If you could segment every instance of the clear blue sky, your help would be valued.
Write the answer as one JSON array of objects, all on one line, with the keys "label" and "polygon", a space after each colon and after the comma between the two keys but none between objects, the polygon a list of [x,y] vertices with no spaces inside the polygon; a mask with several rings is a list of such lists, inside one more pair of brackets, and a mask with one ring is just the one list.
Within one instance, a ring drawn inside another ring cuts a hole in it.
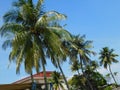
[{"label": "clear blue sky", "polygon": [[[94,46],[93,50],[97,52],[99,52],[99,51],[102,47],[107,46],[111,48],[115,49],[115,52],[120,55],[120,39],[119,41],[120,35],[120,0],[45,0],[45,10],[47,11],[51,10],[55,10],[61,13],[66,14],[68,18],[67,19],[67,20],[63,22],[67,24],[67,25],[65,28],[70,32],[73,34],[81,34],[81,35],[85,34],[87,39],[89,40],[93,40],[93,46]],[[5,83],[10,83],[15,81],[23,77],[27,76],[26,72],[25,74],[22,66],[21,70],[21,74],[20,75],[16,75],[15,69],[15,65],[13,63],[9,69],[7,68],[8,66],[8,57],[10,49],[8,49],[5,51],[1,48],[2,42],[3,44],[3,39],[0,38],[0,84]],[[3,14],[6,12],[13,7],[11,7],[11,2],[15,0],[1,0],[0,5],[0,26],[3,24],[2,19]],[[70,71],[69,65],[65,63],[62,67],[63,67],[64,71],[67,76],[71,76],[72,73]],[[120,72],[119,67],[120,67],[120,63],[116,64],[118,65],[113,65],[112,68],[115,72],[116,71]],[[49,63],[48,62],[47,70],[54,70],[54,67]],[[100,69],[101,73],[106,73],[106,70]]]}]

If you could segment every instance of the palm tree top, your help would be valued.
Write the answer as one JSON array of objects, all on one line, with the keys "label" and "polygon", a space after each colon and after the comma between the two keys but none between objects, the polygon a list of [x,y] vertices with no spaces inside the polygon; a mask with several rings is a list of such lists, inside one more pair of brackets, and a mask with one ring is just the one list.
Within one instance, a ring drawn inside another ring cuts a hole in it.
[{"label": "palm tree top", "polygon": [[80,55],[80,59],[86,62],[83,63],[88,62],[92,59],[89,58],[92,54],[95,55],[95,52],[91,50],[92,46],[92,41],[88,40],[85,40],[85,35],[81,36],[79,35],[75,35],[77,36],[73,36],[72,40],[73,39],[71,42],[71,50],[73,53],[73,57],[75,54],[79,54]]},{"label": "palm tree top", "polygon": [[114,53],[114,49],[109,49],[109,47],[103,47],[101,51],[100,49],[100,54],[99,52],[100,56],[99,58],[101,61],[100,62],[101,66],[103,64],[106,69],[107,67],[107,66],[112,64],[113,63],[118,63],[118,60],[115,58],[119,55]]}]

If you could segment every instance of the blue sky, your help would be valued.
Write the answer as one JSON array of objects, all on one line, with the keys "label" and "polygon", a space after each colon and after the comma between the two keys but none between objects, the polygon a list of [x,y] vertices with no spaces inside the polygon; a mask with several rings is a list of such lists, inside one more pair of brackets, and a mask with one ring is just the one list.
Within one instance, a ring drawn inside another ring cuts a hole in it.
[{"label": "blue sky", "polygon": [[[45,9],[46,11],[55,10],[66,15],[67,15],[68,19],[63,22],[68,25],[65,28],[70,32],[75,35],[79,34],[81,35],[85,34],[87,40],[92,40],[93,42],[93,46],[94,46],[93,50],[98,53],[101,48],[105,46],[115,49],[115,53],[119,54],[120,56],[120,39],[119,41],[120,33],[120,0],[45,0]],[[9,69],[8,68],[8,57],[10,50],[11,49],[7,49],[6,51],[3,50],[1,46],[3,42],[3,39],[0,38],[0,84],[5,83],[10,83],[15,81],[23,77],[28,76],[26,75],[28,74],[24,73],[24,69],[22,66],[21,70],[21,74],[20,75],[16,75],[15,69],[15,65],[13,63]],[[0,26],[3,24],[2,19],[3,14],[6,12],[13,7],[11,7],[11,2],[15,0],[1,0],[0,7]],[[66,63],[62,66],[64,70],[64,71],[67,76],[71,76],[72,74],[70,71],[69,65]],[[119,62],[117,65],[115,64],[112,65],[112,69],[115,71],[116,71],[120,72],[119,68],[120,64]],[[48,62],[47,69],[48,70],[54,70],[54,67],[49,63]],[[102,68],[100,68],[99,71],[104,74],[107,72],[107,71]],[[94,58],[97,59],[97,56]],[[119,56],[118,59],[120,59]]]}]

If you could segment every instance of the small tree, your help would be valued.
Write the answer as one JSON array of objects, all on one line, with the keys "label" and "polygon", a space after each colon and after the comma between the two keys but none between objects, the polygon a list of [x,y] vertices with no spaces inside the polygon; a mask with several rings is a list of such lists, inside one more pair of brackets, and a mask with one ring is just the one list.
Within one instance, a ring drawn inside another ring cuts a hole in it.
[{"label": "small tree", "polygon": [[116,85],[117,83],[111,69],[111,64],[114,63],[118,63],[118,60],[116,58],[118,55],[114,53],[114,50],[112,49],[107,48],[109,47],[105,47],[101,49],[103,50],[100,51],[100,55],[99,59],[101,60],[100,63],[100,64],[104,66],[105,70],[106,69],[108,68],[113,79]]},{"label": "small tree", "polygon": [[60,73],[55,71],[54,71],[51,76],[53,78],[49,79],[50,84],[51,82],[53,86],[53,89],[55,90],[60,90],[60,88],[63,90],[64,90],[63,81],[63,79]]}]

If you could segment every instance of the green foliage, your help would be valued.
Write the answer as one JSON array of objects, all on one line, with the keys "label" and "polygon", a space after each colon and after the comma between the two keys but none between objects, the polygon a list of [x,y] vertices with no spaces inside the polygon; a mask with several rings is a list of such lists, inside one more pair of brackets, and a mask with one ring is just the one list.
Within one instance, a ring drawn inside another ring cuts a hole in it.
[{"label": "green foliage", "polygon": [[[32,0],[20,0],[13,2],[13,5],[14,9],[9,11],[4,15],[3,20],[4,18],[4,23],[0,29],[0,35],[6,38],[6,40],[3,44],[3,48],[5,49],[10,46],[12,49],[10,53],[9,58],[10,62],[14,61],[16,64],[16,72],[19,73],[21,64],[24,63],[25,69],[25,70],[27,73],[31,73],[33,68],[35,68],[37,72],[38,72],[41,65],[45,65],[47,63],[46,61],[46,57],[49,56],[53,61],[53,55],[57,56],[61,56],[65,54],[64,53],[61,46],[62,46],[61,37],[66,39],[69,37],[70,39],[70,33],[63,29],[61,25],[61,28],[60,25],[59,21],[62,20],[66,19],[66,16],[62,14],[55,11],[44,12],[43,9],[43,1],[45,0],[37,0],[39,1],[35,4]],[[58,25],[60,26],[56,26],[56,24]],[[67,37],[64,36],[67,35]],[[65,31],[65,35],[64,33]]]},{"label": "green foliage", "polygon": [[104,68],[107,68],[109,64],[110,65],[113,63],[118,63],[118,60],[116,58],[118,55],[114,53],[114,50],[112,49],[107,48],[109,47],[105,47],[101,49],[103,50],[100,51],[100,55],[99,59],[101,60],[100,63],[100,64],[104,66]]},{"label": "green foliage", "polygon": [[71,89],[73,90],[77,90],[81,88],[83,90],[84,90],[84,86],[86,79],[81,77],[82,76],[74,75],[68,82]]},{"label": "green foliage", "polygon": [[[33,68],[35,68],[38,73],[41,66],[42,66],[44,73],[45,71],[45,66],[47,63],[46,58],[50,58],[52,63],[55,67],[60,69],[64,77],[65,79],[65,77],[61,68],[60,64],[65,61],[67,57],[70,57],[70,62],[72,65],[71,69],[78,72],[78,75],[74,75],[69,81],[69,83],[71,87],[71,89],[76,90],[80,89],[84,90],[86,89],[91,90],[90,85],[91,84],[92,85],[94,89],[99,89],[97,88],[106,85],[106,81],[103,77],[99,72],[95,71],[98,66],[99,66],[95,61],[91,61],[90,57],[93,53],[94,56],[95,54],[96,53],[91,50],[92,46],[92,41],[88,40],[85,40],[85,36],[78,36],[80,35],[73,36],[66,30],[63,27],[59,21],[61,20],[65,20],[67,18],[65,15],[55,11],[44,12],[43,8],[43,4],[44,0],[38,0],[37,3],[33,3],[33,0],[19,0],[17,1],[12,4],[14,9],[9,11],[3,16],[4,22],[0,29],[0,35],[6,39],[2,46],[5,49],[9,47],[11,48],[10,54],[9,55],[9,59],[10,63],[15,61],[16,65],[16,73],[20,73],[20,67],[22,63],[24,63],[24,67],[26,72],[30,74],[31,73]],[[110,65],[113,63],[117,63],[118,61],[116,58],[118,55],[114,53],[113,54],[114,50],[107,47],[105,47],[100,51],[100,55],[99,59],[101,60],[100,63],[102,65],[107,69],[109,66],[110,73],[115,81],[114,77],[111,71]],[[51,82],[54,83],[54,86],[56,90],[59,86],[63,87],[61,83],[61,77],[60,73],[56,72],[52,73],[52,78]],[[110,90],[112,86],[108,86],[103,90]],[[79,71],[81,69],[82,73],[81,75]],[[115,71],[114,75],[118,75]],[[90,84],[89,84],[88,83],[90,80]]]},{"label": "green foliage", "polygon": [[51,76],[53,78],[49,79],[49,82],[53,84],[53,88],[56,90],[60,90],[58,89],[62,88],[62,90],[64,90],[63,82],[63,78],[62,78],[60,73],[55,71],[54,71]]},{"label": "green foliage", "polygon": [[108,86],[103,89],[104,90],[112,90],[113,89],[112,86]]},{"label": "green foliage", "polygon": [[[86,74],[89,74],[89,78],[93,86],[97,87],[95,86],[99,87],[97,86],[102,86],[106,84],[107,84],[106,81],[102,75],[98,72],[90,72]],[[93,81],[91,81],[91,80],[92,80]]]},{"label": "green foliage", "polygon": [[[98,72],[97,72],[86,70],[85,72],[87,76],[90,81],[93,88],[93,89],[98,90],[99,88],[100,87],[106,85],[107,83],[103,76]],[[86,86],[88,90],[89,89],[91,88],[88,86],[86,78],[82,75],[78,76],[79,75],[75,75],[68,81],[70,86],[72,87],[70,88],[74,88],[76,90],[80,89],[79,88],[83,90],[87,90],[85,88]]]},{"label": "green foliage", "polygon": [[80,64],[78,60],[77,60],[73,62],[71,66],[71,70],[74,71],[79,71],[80,67]]},{"label": "green foliage", "polygon": [[[79,74],[79,69],[81,68],[83,74],[84,72],[83,66],[84,67],[91,61],[90,56],[91,55],[95,53],[91,50],[92,46],[92,41],[86,40],[85,41],[85,36],[81,36],[77,35],[78,36],[73,36],[72,39],[73,40],[68,43],[70,43],[69,47],[70,53],[70,57],[71,61],[73,64],[73,66],[76,61],[77,61],[79,62],[75,65],[77,66],[76,71],[78,71]],[[91,85],[90,82],[85,74],[82,75],[86,78],[87,83],[88,81],[88,86],[90,86],[91,88],[88,89],[92,89],[92,87]]]},{"label": "green foliage", "polygon": [[[20,0],[13,2],[13,7],[14,9],[9,11],[4,15],[3,20],[4,18],[4,23],[0,29],[0,35],[6,38],[6,40],[3,44],[3,48],[5,49],[10,46],[12,49],[9,55],[9,59],[10,63],[13,62],[17,63],[16,64],[16,73],[20,73],[20,67],[22,63],[24,63],[24,67],[26,72],[30,74],[31,72],[32,74],[32,69],[35,68],[36,72],[39,72],[39,69],[42,67],[44,74],[45,83],[47,83],[45,72],[46,71],[45,66],[47,63],[46,58],[50,58],[53,64],[57,67],[58,67],[58,61],[61,62],[67,58],[65,50],[63,48],[62,42],[65,40],[69,39],[70,41],[70,37],[71,37],[69,32],[62,28],[59,21],[62,20],[66,19],[66,16],[63,14],[59,13],[55,11],[51,11],[45,12],[43,10],[43,1],[45,0],[38,0],[37,3],[34,3],[33,0]],[[46,88],[47,90],[47,86],[46,84]]]}]

